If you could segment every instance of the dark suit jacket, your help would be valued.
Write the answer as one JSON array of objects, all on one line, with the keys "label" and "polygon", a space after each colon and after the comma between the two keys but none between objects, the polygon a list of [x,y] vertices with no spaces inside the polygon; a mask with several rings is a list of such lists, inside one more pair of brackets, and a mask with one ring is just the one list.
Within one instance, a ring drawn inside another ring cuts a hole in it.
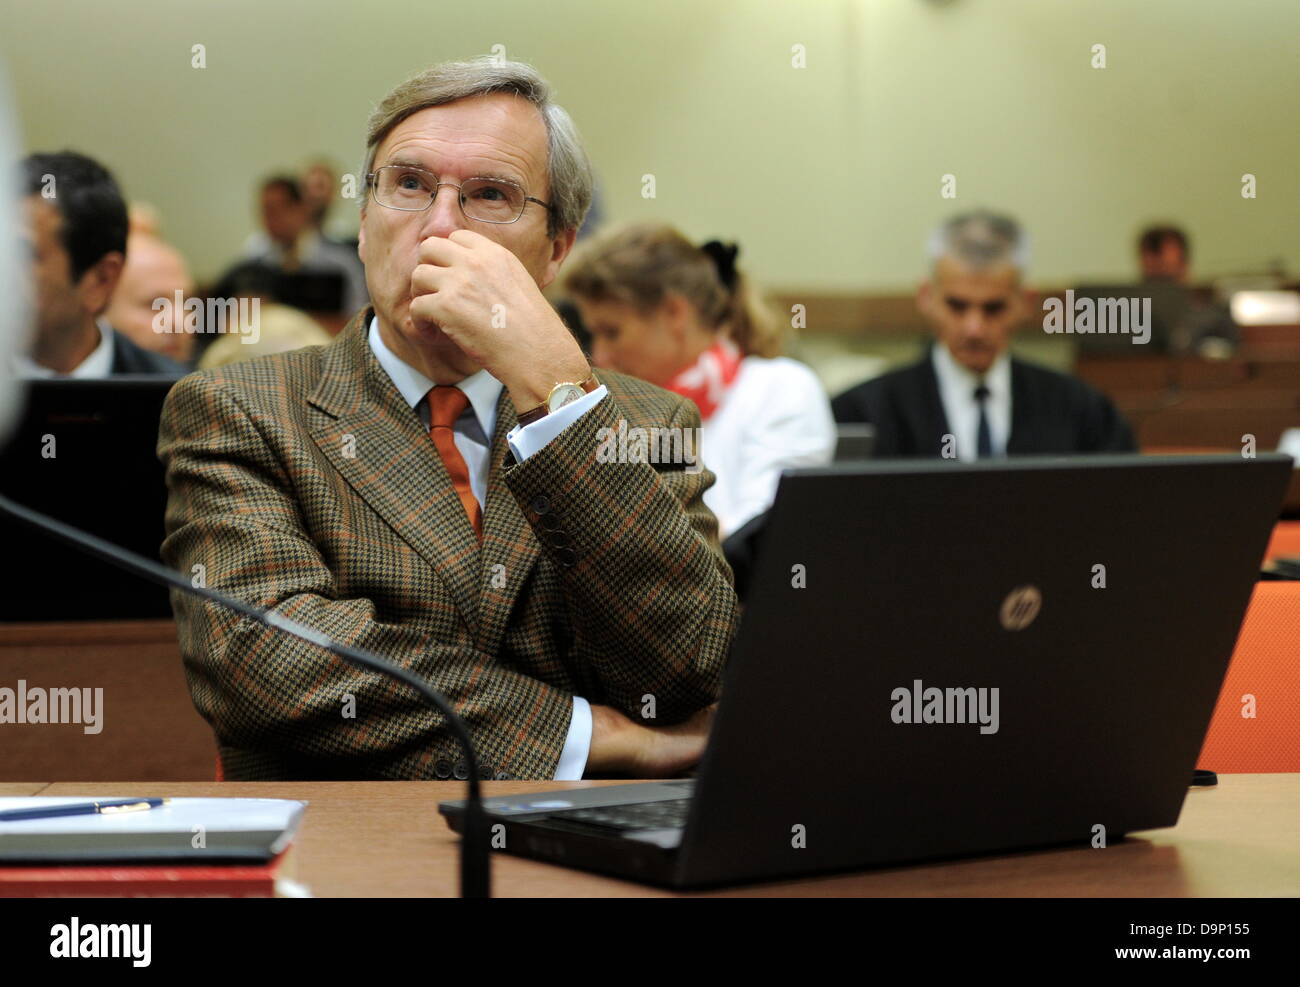
[{"label": "dark suit jacket", "polygon": [[144,349],[136,344],[120,331],[112,330],[113,356],[111,374],[116,375],[139,374],[152,374],[174,376],[181,376],[188,372],[186,367],[164,355]]},{"label": "dark suit jacket", "polygon": [[[641,381],[600,371],[611,395],[524,463],[514,464],[504,437],[518,419],[505,391],[498,407],[481,547],[418,413],[406,404],[366,344],[367,309],[328,347],[313,347],[189,375],[174,386],[164,406],[159,447],[169,491],[163,558],[169,565],[258,606],[268,607],[406,666],[450,698],[469,726],[484,773],[496,777],[552,778],[566,738],[575,693],[638,718],[653,695],[657,725],[679,721],[715,700],[739,612],[712,515],[701,500],[713,474],[687,472],[683,465],[597,462],[602,428],[700,425],[695,404]],[[317,647],[266,629],[182,593],[172,596],[193,702],[216,732],[226,777],[250,780],[294,778],[444,778],[464,771],[458,746],[439,716],[387,677],[354,668]]]},{"label": "dark suit jacket", "polygon": [[[1007,455],[1137,451],[1129,425],[1105,396],[1078,379],[1012,357],[1011,362],[1012,418]],[[874,456],[939,456],[948,426],[929,353],[919,362],[885,374],[849,389],[831,402],[836,422],[867,422],[877,427]]]}]

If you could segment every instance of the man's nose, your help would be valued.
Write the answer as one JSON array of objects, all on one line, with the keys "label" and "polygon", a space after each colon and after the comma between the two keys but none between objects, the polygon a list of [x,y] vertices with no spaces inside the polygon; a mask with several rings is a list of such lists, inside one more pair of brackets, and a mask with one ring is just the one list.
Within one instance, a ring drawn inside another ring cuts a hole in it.
[{"label": "man's nose", "polygon": [[450,185],[442,185],[437,190],[431,206],[424,212],[423,236],[437,236],[446,237],[455,230],[465,228],[464,217],[459,204],[460,190]]},{"label": "man's nose", "polygon": [[968,337],[983,337],[987,319],[982,310],[975,306],[971,306],[963,316],[962,323],[963,334]]}]

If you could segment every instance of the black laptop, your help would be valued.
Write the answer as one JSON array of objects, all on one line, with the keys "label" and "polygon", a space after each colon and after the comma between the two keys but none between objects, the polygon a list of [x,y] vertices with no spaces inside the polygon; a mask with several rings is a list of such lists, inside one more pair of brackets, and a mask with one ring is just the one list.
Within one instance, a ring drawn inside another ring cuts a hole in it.
[{"label": "black laptop", "polygon": [[[164,534],[165,487],[163,469],[156,455],[161,405],[175,378],[143,375],[91,380],[60,378],[27,381],[24,414],[0,453],[0,491],[14,500],[157,561]],[[168,591],[88,556],[18,522],[0,516],[0,543],[8,561],[0,578],[0,621],[33,621],[166,618],[171,616]]]},{"label": "black laptop", "polygon": [[[1027,459],[970,464],[886,461],[787,472],[781,480],[708,745],[696,778],[488,798],[489,821],[503,825],[506,852],[671,887],[694,887],[1053,845],[1115,843],[1123,834],[1176,824],[1291,469],[1291,458],[1270,453],[1248,461],[1236,456]],[[463,802],[444,802],[439,809],[458,828]]]}]

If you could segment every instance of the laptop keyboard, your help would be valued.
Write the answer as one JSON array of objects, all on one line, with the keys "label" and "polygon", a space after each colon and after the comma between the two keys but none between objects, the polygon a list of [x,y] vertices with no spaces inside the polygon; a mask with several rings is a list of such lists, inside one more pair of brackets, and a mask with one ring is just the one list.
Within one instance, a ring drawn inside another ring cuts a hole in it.
[{"label": "laptop keyboard", "polygon": [[558,811],[547,814],[551,819],[577,822],[621,832],[660,829],[683,828],[686,823],[691,798]]}]

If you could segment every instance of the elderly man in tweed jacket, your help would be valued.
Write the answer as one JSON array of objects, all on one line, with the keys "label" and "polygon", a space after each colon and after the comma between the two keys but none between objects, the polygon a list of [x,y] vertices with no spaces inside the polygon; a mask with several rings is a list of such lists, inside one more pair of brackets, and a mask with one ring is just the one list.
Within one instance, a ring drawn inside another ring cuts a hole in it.
[{"label": "elderly man in tweed jacket", "polygon": [[[359,313],[333,343],[189,376],[174,388],[164,408],[159,448],[169,483],[164,560],[216,587],[402,664],[448,696],[469,727],[486,777],[575,778],[588,771],[656,778],[688,769],[701,754],[737,617],[737,602],[703,495],[713,477],[689,463],[616,461],[597,453],[621,429],[688,429],[700,425],[694,405],[648,384],[602,370],[597,381],[576,343],[541,294],[570,250],[591,198],[590,170],[571,122],[530,66],[480,60],[439,65],[394,89],[370,118],[360,249],[374,306]],[[442,719],[399,684],[191,597],[172,594],[194,704],[214,728],[226,778],[463,778],[465,763]]]}]

